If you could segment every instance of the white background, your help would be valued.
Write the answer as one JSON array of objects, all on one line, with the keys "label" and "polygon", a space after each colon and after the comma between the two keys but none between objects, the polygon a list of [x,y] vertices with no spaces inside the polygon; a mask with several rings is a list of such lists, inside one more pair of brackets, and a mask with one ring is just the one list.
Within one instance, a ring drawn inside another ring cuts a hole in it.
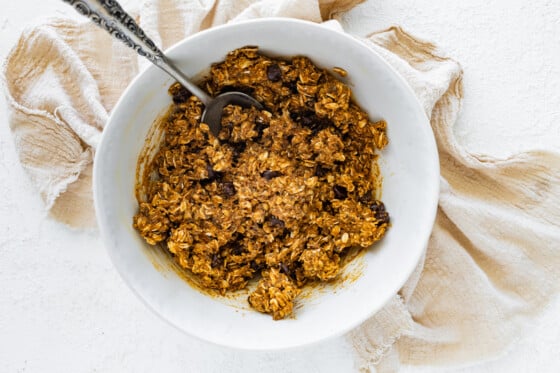
[{"label": "white background", "polygon": [[[0,372],[314,372],[351,372],[356,370],[352,351],[343,337],[297,351],[274,353],[251,353],[220,348],[193,339],[173,329],[146,309],[125,286],[114,270],[96,232],[75,232],[49,219],[37,194],[19,165],[7,124],[5,101],[0,101]],[[560,1],[544,1],[472,0],[467,2],[447,0],[371,0],[342,17],[346,30],[362,35],[397,23],[414,34],[435,42],[450,55],[461,62],[465,70],[465,95],[464,108],[455,129],[461,141],[470,151],[504,157],[519,151],[540,147],[560,148]],[[441,371],[560,372],[560,299],[555,299],[529,332],[507,353],[493,362],[461,369],[446,368]],[[4,59],[25,24],[45,15],[73,15],[73,10],[59,0],[2,0],[0,15],[0,60]],[[403,371],[434,371],[407,367]]]}]

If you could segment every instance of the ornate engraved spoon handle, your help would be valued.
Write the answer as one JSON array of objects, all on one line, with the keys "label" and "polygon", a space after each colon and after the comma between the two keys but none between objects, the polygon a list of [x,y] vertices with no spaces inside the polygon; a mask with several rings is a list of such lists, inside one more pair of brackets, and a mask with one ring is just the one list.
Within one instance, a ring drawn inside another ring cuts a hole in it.
[{"label": "ornate engraved spoon handle", "polygon": [[211,97],[193,83],[180,71],[176,67],[144,32],[129,14],[127,14],[116,0],[62,0],[73,6],[78,12],[86,17],[134,50],[140,55],[148,59],[157,66],[169,74],[195,95],[206,105],[210,103]]}]

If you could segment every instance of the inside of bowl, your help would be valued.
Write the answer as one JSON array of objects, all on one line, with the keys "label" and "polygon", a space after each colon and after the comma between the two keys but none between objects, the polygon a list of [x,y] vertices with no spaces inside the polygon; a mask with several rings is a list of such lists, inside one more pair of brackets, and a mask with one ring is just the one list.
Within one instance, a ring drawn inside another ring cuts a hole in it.
[{"label": "inside of bowl", "polygon": [[346,269],[346,273],[361,273],[340,286],[325,286],[315,291],[317,295],[302,299],[294,318],[278,321],[248,308],[241,294],[236,300],[220,300],[203,293],[187,284],[177,272],[169,269],[169,258],[164,255],[154,255],[154,249],[146,244],[132,227],[132,218],[138,209],[134,194],[137,160],[153,122],[163,113],[171,102],[166,90],[173,81],[157,68],[148,68],[129,87],[117,105],[106,128],[96,159],[94,175],[96,209],[102,235],[117,269],[132,290],[155,312],[174,325],[192,335],[218,344],[247,349],[274,349],[300,346],[342,333],[356,326],[382,307],[399,290],[415,267],[424,250],[434,219],[437,202],[439,171],[435,143],[425,114],[408,86],[381,58],[360,42],[346,35],[318,25],[296,20],[269,19],[216,28],[187,39],[169,50],[169,54],[188,75],[193,76],[207,69],[210,63],[222,60],[228,51],[247,45],[257,45],[263,53],[275,56],[306,55],[322,68],[342,67],[349,73],[345,80],[351,87],[357,103],[369,113],[372,119],[384,118],[388,123],[389,146],[381,154],[380,166],[383,177],[383,200],[391,216],[392,226],[385,238]]}]

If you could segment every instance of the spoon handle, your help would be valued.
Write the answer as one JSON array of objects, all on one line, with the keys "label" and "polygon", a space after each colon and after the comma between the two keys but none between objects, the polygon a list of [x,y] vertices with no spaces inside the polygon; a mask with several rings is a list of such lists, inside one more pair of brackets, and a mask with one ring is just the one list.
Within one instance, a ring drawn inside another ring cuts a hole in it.
[{"label": "spoon handle", "polygon": [[139,55],[144,57],[166,72],[199,98],[207,107],[212,98],[187,78],[164,54],[146,34],[128,13],[124,11],[120,4],[115,0],[62,0],[71,5],[81,14],[87,17],[100,27],[104,29],[114,37],[136,51]]}]

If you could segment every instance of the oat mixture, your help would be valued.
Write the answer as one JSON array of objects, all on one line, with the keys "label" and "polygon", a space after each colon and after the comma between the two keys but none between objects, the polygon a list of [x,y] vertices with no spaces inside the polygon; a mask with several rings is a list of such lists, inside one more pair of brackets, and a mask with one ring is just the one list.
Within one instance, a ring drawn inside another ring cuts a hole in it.
[{"label": "oat mixture", "polygon": [[[389,217],[382,202],[377,199],[379,184],[375,154],[387,144],[385,121],[371,122],[367,114],[351,101],[351,89],[327,72],[317,67],[307,57],[296,57],[290,60],[273,59],[260,54],[255,46],[232,51],[223,62],[213,65],[203,86],[212,96],[232,89],[249,93],[264,105],[264,110],[229,105],[224,109],[221,131],[217,139],[200,120],[204,105],[179,84],[169,87],[174,103],[165,122],[165,139],[149,167],[155,177],[144,180],[145,200],[141,200],[133,224],[150,245],[165,244],[181,266],[191,271],[203,287],[215,289],[223,293],[244,288],[250,279],[260,276],[257,287],[248,297],[249,304],[258,311],[271,314],[276,321],[292,314],[295,299],[306,282],[329,281],[337,276],[343,256],[352,247],[368,247],[383,237],[389,224]],[[343,77],[347,72],[336,67],[335,72]]]}]

